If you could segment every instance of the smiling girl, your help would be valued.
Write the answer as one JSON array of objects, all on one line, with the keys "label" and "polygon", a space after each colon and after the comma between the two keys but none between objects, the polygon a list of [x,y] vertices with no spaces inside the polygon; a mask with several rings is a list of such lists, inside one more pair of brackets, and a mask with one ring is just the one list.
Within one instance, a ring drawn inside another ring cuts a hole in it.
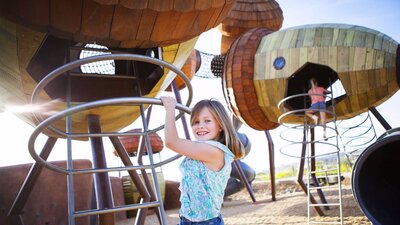
[{"label": "smiling girl", "polygon": [[179,188],[181,193],[180,225],[196,224],[197,225],[220,225],[224,224],[221,213],[221,209],[225,188],[231,172],[231,162],[235,159],[243,157],[243,148],[234,128],[225,109],[221,103],[215,100],[203,100],[197,103],[192,110],[190,122],[195,141],[179,138],[175,123],[175,114],[176,100],[171,97],[161,97],[166,112],[165,123],[165,145],[170,149],[182,155],[186,156],[180,165],[180,170],[182,174],[182,180]]}]

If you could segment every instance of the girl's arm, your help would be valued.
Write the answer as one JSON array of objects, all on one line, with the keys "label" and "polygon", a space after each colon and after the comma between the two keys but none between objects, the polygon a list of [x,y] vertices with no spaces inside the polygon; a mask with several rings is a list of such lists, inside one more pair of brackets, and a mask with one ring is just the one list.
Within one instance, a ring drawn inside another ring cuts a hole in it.
[{"label": "girl's arm", "polygon": [[224,155],[223,151],[211,145],[204,143],[179,138],[175,122],[175,112],[176,100],[171,97],[161,97],[164,107],[166,111],[165,122],[165,146],[177,153],[196,160],[211,164],[211,168],[221,168],[224,164]]}]

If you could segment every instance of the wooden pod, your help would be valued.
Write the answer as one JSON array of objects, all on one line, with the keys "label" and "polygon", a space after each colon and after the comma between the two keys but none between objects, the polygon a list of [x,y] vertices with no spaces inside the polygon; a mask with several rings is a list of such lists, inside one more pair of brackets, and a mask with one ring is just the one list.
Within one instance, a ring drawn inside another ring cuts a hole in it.
[{"label": "wooden pod", "polygon": [[[120,136],[119,138],[122,144],[130,156],[135,156],[138,150],[141,136],[135,135],[131,135],[133,136]],[[163,141],[160,136],[156,133],[151,133],[150,135],[149,133],[150,142],[153,153],[159,153],[164,148],[164,144]],[[141,132],[141,129],[133,129],[128,131],[126,132]],[[118,155],[115,150],[114,153],[117,157]],[[146,154],[147,153],[147,149],[145,149]]]},{"label": "wooden pod", "polygon": [[[201,63],[201,58],[200,53],[198,50],[194,49],[193,50],[189,56],[185,63],[181,69],[182,72],[191,80],[200,67]],[[184,82],[181,78],[177,77],[174,79],[178,88],[178,90],[180,90],[186,87],[186,86]],[[165,90],[167,91],[171,91],[171,87],[169,87]]]},{"label": "wooden pod", "polygon": [[[34,117],[30,105],[32,93],[39,80],[34,78],[28,68],[45,45],[45,40],[50,37],[45,34],[11,22],[0,17],[0,61],[2,65],[2,76],[0,76],[0,108],[4,108],[34,127],[39,124]],[[99,115],[101,128],[103,132],[116,132],[132,124],[141,114],[139,106],[115,105],[86,110],[72,115],[72,133],[86,133],[88,129],[87,115]],[[132,80],[121,80],[121,86],[112,85],[112,82],[103,82],[102,85],[98,85],[98,81],[107,79],[112,80],[119,79],[112,76],[104,78],[95,75],[96,79],[94,79],[86,86],[81,83],[77,82],[72,87],[75,92],[71,94],[81,99],[76,101],[71,100],[73,106],[86,102],[82,98],[90,96],[89,101],[115,97],[121,97],[138,96],[136,95],[123,95],[133,89],[130,85]],[[50,91],[45,90],[40,93],[39,98],[35,107],[36,113],[41,113],[44,118],[49,117],[52,113],[61,111],[66,109],[65,98],[61,97],[56,99],[52,97]],[[154,84],[141,96],[148,97],[154,97],[160,92],[165,90],[173,80],[175,76],[168,76],[160,70],[158,79],[144,80],[147,83],[153,82]],[[175,50],[171,54],[174,58],[170,63],[178,67],[178,65],[182,66],[193,49],[196,42],[195,38],[188,41],[176,45]],[[52,64],[56,59],[61,59],[52,65],[48,63],[35,64],[36,68],[40,75],[44,76],[56,68],[65,64],[64,57],[66,51],[61,51],[64,56],[57,58],[54,48],[62,45],[53,45],[48,48],[52,51],[52,57],[48,57],[45,53],[43,58],[49,59]],[[65,131],[66,125],[66,120],[62,119],[51,125],[60,130]],[[60,137],[49,130],[44,130],[44,133],[49,136]],[[60,83],[63,89],[67,86],[55,79],[49,84]],[[108,95],[108,97],[98,96],[97,93]],[[87,138],[77,138],[80,140],[87,140]],[[15,106],[19,109],[14,111],[13,106]],[[56,64],[60,60],[61,64]]]},{"label": "wooden pod", "polygon": [[263,108],[258,105],[256,88],[253,81],[254,69],[254,57],[261,38],[272,32],[262,28],[256,28],[247,32],[238,38],[233,44],[226,56],[224,72],[222,81],[224,93],[229,108],[241,122],[257,130],[267,130],[275,128],[280,125],[274,121],[273,121],[268,118],[268,111],[263,111]]},{"label": "wooden pod", "polygon": [[233,5],[234,0],[218,0],[214,1],[194,0],[181,1],[161,0],[132,0],[120,1],[98,0],[62,0],[52,1],[30,0],[22,0],[17,2],[7,1],[0,1],[0,15],[5,18],[34,30],[52,35],[57,37],[82,43],[96,43],[110,47],[131,48],[147,48],[159,46],[165,46],[186,41],[218,25],[230,10]]},{"label": "wooden pod", "polygon": [[281,9],[278,3],[274,0],[260,0],[256,1],[252,0],[237,0],[232,9],[224,19],[219,27],[222,34],[221,45],[221,53],[225,54],[233,42],[242,34],[253,28],[266,28],[272,31],[276,31],[280,29],[282,25],[283,21],[283,14]]},{"label": "wooden pod", "polygon": [[[358,26],[339,24],[317,24],[291,28],[275,32],[263,37],[255,55],[254,74],[254,84],[256,88],[258,102],[263,111],[268,113],[269,118],[275,122],[283,112],[277,109],[277,103],[286,96],[291,90],[300,86],[303,94],[308,90],[307,81],[310,77],[314,76],[320,81],[326,80],[331,77],[331,72],[336,73],[346,94],[336,100],[335,111],[338,120],[348,118],[366,111],[371,107],[378,105],[393,95],[399,88],[399,56],[398,43],[386,35],[371,29]],[[295,116],[286,118],[285,122],[301,123],[303,118]],[[303,70],[311,68],[315,69],[313,73],[306,74]],[[329,67],[329,72],[324,72],[318,68]],[[300,82],[289,82],[293,78],[298,78]]]}]

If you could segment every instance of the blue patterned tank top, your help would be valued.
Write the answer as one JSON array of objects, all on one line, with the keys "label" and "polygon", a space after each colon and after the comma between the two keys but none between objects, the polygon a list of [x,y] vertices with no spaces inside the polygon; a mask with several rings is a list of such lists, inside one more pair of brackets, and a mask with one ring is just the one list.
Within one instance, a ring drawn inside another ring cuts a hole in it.
[{"label": "blue patterned tank top", "polygon": [[224,160],[225,162],[223,168],[219,171],[215,172],[207,168],[203,162],[191,159],[186,157],[180,165],[180,170],[182,174],[182,180],[179,188],[181,192],[180,200],[181,204],[180,215],[192,221],[204,221],[216,217],[220,214],[224,193],[231,171],[231,162],[233,161],[234,157],[233,153],[224,145],[216,141],[203,141],[206,143],[215,146],[224,152]]}]

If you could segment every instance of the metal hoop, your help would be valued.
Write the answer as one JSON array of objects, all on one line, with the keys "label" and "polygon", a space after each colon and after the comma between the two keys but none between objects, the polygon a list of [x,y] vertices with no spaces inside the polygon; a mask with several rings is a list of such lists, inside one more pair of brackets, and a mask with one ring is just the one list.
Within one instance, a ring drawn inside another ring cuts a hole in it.
[{"label": "metal hoop", "polygon": [[[47,75],[38,83],[33,92],[31,98],[31,103],[34,104],[37,102],[40,92],[53,80],[68,71],[85,64],[99,61],[108,60],[128,60],[144,62],[150,63],[168,68],[179,76],[185,83],[188,88],[189,94],[186,106],[189,107],[191,103],[193,96],[193,90],[190,81],[182,71],[173,65],[164,61],[154,58],[146,56],[134,54],[108,54],[104,55],[99,55],[85,58],[81,59],[71,62],[59,67],[51,72]],[[70,135],[52,126],[49,126],[48,129],[52,131],[61,136],[70,136]],[[38,123],[42,122],[45,119],[39,114],[33,113],[35,118],[37,119]],[[155,132],[162,129],[163,127],[162,125],[151,132]],[[183,114],[183,112],[180,112],[177,117],[178,120]],[[145,133],[139,133],[142,135]]]},{"label": "metal hoop", "polygon": [[[35,161],[49,169],[59,173],[68,174],[72,171],[70,171],[58,166],[56,166],[46,161],[37,154],[35,148],[35,142],[37,138],[42,131],[46,129],[53,123],[65,117],[81,111],[98,107],[113,105],[123,105],[131,104],[135,105],[142,104],[149,104],[162,105],[162,101],[156,98],[136,97],[126,97],[124,98],[117,98],[102,100],[100,100],[82,104],[65,110],[57,113],[49,117],[40,123],[35,129],[31,135],[29,140],[28,145],[29,152]],[[159,163],[151,165],[134,166],[122,168],[116,168],[98,169],[74,171],[72,173],[80,173],[103,172],[125,170],[144,169],[148,168],[152,166],[157,167],[163,165],[176,159],[182,155],[176,155]],[[117,133],[107,133],[91,134],[79,134],[78,137],[92,137],[115,136],[122,136],[125,134]],[[176,106],[176,109],[180,110],[182,114],[186,113],[190,114],[191,110],[189,107],[183,105],[178,103]],[[72,134],[67,137],[77,137],[77,135]]]}]

